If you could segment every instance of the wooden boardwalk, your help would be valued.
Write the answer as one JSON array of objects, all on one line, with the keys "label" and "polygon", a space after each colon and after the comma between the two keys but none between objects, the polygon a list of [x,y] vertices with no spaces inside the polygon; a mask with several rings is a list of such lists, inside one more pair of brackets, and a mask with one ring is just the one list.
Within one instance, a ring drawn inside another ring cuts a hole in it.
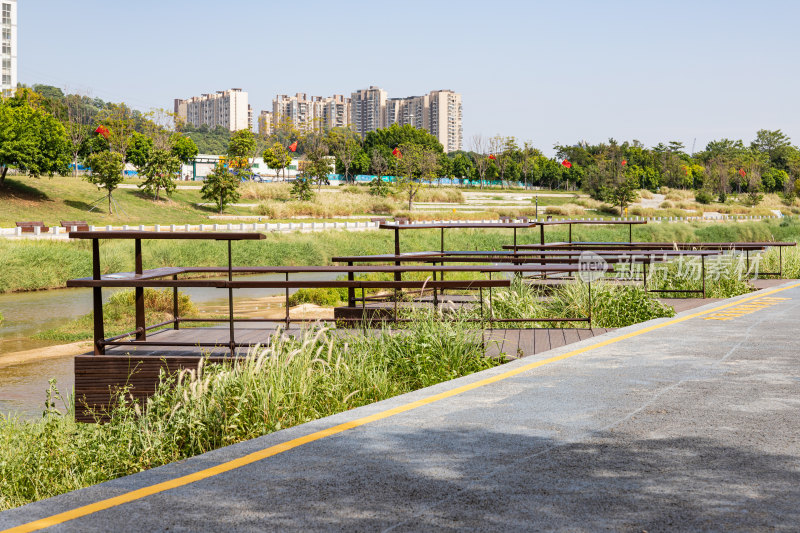
[{"label": "wooden boardwalk", "polygon": [[[107,356],[122,356],[129,355],[138,356],[197,357],[204,355],[215,357],[224,357],[230,354],[227,346],[229,331],[227,326],[218,326],[175,330],[167,329],[148,335],[147,344],[131,346],[116,346],[107,348]],[[504,353],[513,357],[522,357],[536,354],[611,331],[607,328],[580,329],[572,328],[548,328],[546,329],[487,329],[484,333],[484,341],[487,346],[487,355],[494,356]],[[265,323],[259,327],[252,326],[236,328],[235,337],[237,343],[260,344],[268,344],[276,329],[275,324]],[[166,342],[205,343],[216,343],[217,347],[177,346],[158,345],[159,340]],[[359,329],[330,329],[330,335],[360,335],[363,331]],[[294,326],[285,331],[288,335],[297,336],[303,334],[303,328]],[[236,356],[246,356],[251,349],[247,347],[239,347],[236,352]],[[367,332],[376,333],[380,330],[368,329]]]},{"label": "wooden boardwalk", "polygon": [[[132,396],[142,401],[154,392],[162,369],[172,372],[185,368],[195,368],[201,357],[208,356],[211,361],[224,361],[230,354],[227,346],[229,331],[226,326],[161,331],[148,335],[147,344],[109,347],[106,355],[80,355],[75,358],[75,379],[76,421],[91,422],[96,419],[89,409],[94,409],[101,413],[108,405],[113,391],[126,386]],[[606,328],[584,329],[550,329],[533,330],[513,329],[487,329],[483,335],[487,355],[494,357],[508,356],[513,358],[529,356],[607,332]],[[260,327],[236,328],[236,341],[240,343],[267,344],[276,330],[276,324],[265,323]],[[178,346],[158,345],[159,340],[166,342],[207,343],[217,343],[218,347]],[[364,330],[352,329],[331,329],[331,335],[362,335]],[[285,332],[290,335],[299,335],[303,333],[303,328],[293,327]],[[237,348],[236,355],[242,357],[249,353],[250,347]],[[366,330],[368,334],[379,330]]]}]

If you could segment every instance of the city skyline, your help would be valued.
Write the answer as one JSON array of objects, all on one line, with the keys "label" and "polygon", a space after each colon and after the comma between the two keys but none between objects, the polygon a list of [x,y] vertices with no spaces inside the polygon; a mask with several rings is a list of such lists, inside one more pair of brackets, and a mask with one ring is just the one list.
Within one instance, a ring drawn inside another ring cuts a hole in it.
[{"label": "city skyline", "polygon": [[[421,95],[436,87],[451,87],[464,97],[463,147],[469,149],[472,135],[513,135],[551,153],[553,144],[638,139],[648,146],[673,139],[700,150],[710,140],[726,137],[751,141],[758,128],[780,129],[800,143],[800,108],[794,95],[799,73],[791,67],[799,40],[792,27],[800,8],[792,2],[772,1],[755,5],[743,2],[678,2],[661,5],[642,5],[626,2],[557,4],[512,2],[440,4],[409,3],[402,11],[379,4],[367,12],[359,1],[331,5],[311,1],[303,10],[315,14],[301,26],[290,24],[265,32],[255,26],[240,32],[222,30],[226,46],[213,39],[198,38],[210,2],[174,3],[139,2],[140,9],[88,0],[79,9],[50,0],[19,3],[19,81],[26,84],[44,83],[114,101],[124,101],[138,109],[171,108],[174,96],[196,94],[207,88],[245,87],[255,114],[268,109],[275,94],[350,94],[351,90],[377,85],[392,95]],[[225,7],[254,21],[290,20],[291,5],[239,1]],[[426,15],[403,27],[403,14],[425,5]],[[131,38],[119,38],[106,31],[122,21]],[[381,21],[397,16],[398,32],[387,32]],[[89,31],[73,31],[78,22]]]}]

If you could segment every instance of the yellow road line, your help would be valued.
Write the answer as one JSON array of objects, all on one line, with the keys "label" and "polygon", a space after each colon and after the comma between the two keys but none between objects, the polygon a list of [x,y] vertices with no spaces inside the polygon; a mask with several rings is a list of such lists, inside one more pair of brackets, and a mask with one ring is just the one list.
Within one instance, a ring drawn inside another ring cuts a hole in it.
[{"label": "yellow road line", "polygon": [[786,290],[800,287],[800,282],[786,287],[773,289],[765,293],[743,298],[714,308],[643,328],[556,356],[524,365],[506,372],[402,405],[284,442],[188,475],[145,487],[110,498],[1,531],[0,533],[24,533],[36,531],[72,520],[169,490],[183,486],[234,470],[307,444],[377,421],[381,420],[479,388],[510,378],[533,369],[570,358],[586,352],[672,325]]}]

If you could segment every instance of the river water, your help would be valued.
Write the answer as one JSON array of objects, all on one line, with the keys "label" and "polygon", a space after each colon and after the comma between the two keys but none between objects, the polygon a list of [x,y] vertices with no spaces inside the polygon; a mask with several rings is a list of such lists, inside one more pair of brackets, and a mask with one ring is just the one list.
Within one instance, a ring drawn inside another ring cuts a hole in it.
[{"label": "river water", "polygon": [[[0,294],[0,312],[6,318],[0,327],[0,362],[4,354],[50,346],[59,342],[38,340],[31,338],[39,332],[57,327],[91,311],[91,289],[57,289],[45,291]],[[60,391],[65,395],[72,392],[74,383],[72,355],[8,366],[0,367],[0,414],[13,414],[25,419],[40,415],[43,409],[49,379],[54,378]],[[208,307],[227,306],[227,291],[211,288],[192,288],[181,289],[201,308]],[[283,294],[283,289],[248,289],[234,291],[234,301]],[[337,278],[337,273],[310,273],[306,274],[293,274],[290,279],[295,280],[309,279],[320,280]],[[247,276],[247,280],[284,280],[284,275]],[[104,290],[104,300],[114,291]]]}]

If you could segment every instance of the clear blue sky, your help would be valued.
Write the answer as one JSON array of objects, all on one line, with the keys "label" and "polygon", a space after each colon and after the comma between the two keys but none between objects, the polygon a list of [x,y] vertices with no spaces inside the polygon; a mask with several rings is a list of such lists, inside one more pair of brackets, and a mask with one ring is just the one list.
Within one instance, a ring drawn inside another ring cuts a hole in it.
[{"label": "clear blue sky", "polygon": [[698,151],[711,139],[726,137],[751,141],[758,128],[781,129],[800,144],[799,82],[800,2],[794,1],[506,1],[304,1],[179,1],[19,0],[19,79],[26,84],[45,83],[146,109],[157,107],[171,109],[173,99],[239,86],[248,91],[255,113],[270,108],[274,94],[302,92],[324,96],[377,85],[387,90],[390,97],[415,95],[446,87],[463,94],[465,149],[474,133],[512,135],[552,153],[553,143],[638,139],[649,146],[672,139],[684,142],[689,152],[696,137]]}]

